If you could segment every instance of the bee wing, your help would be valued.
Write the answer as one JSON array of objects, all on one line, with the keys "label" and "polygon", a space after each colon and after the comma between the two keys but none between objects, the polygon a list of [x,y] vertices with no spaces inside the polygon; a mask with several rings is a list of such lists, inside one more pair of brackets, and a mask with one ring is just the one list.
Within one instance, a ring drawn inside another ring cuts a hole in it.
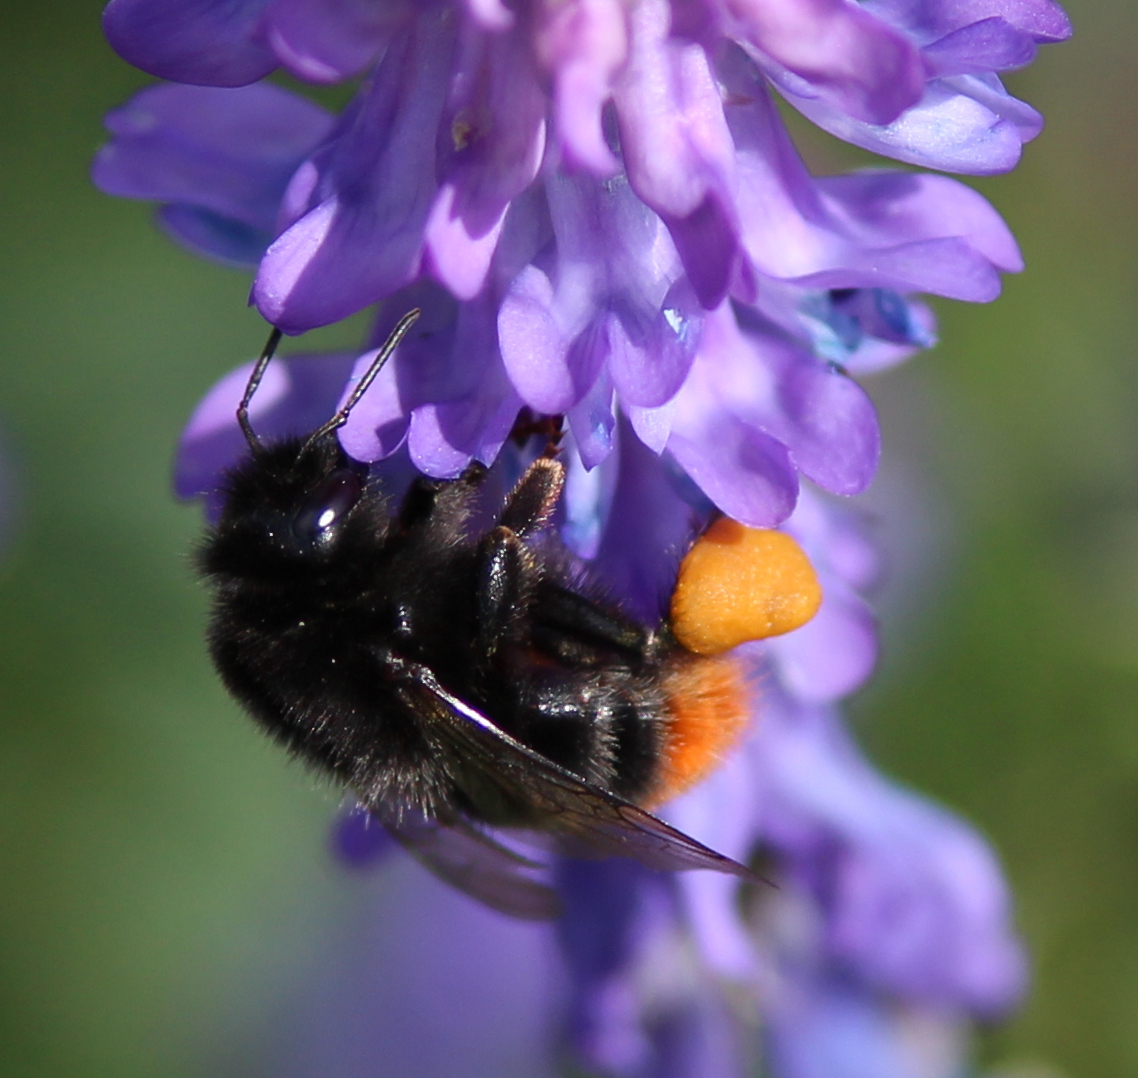
[{"label": "bee wing", "polygon": [[437,734],[441,749],[454,755],[459,769],[475,769],[480,778],[497,784],[508,797],[521,798],[542,817],[544,828],[577,839],[593,854],[630,857],[656,870],[711,869],[753,880],[760,879],[746,867],[704,845],[641,808],[578,777],[510,736],[486,717],[444,689],[428,668],[416,664],[412,669],[414,680],[434,701],[427,712],[439,718]]},{"label": "bee wing", "polygon": [[495,910],[519,919],[551,920],[560,914],[560,902],[553,888],[528,874],[542,866],[500,843],[463,820],[445,821],[429,818],[409,807],[381,804],[370,809],[397,841],[436,876]]}]

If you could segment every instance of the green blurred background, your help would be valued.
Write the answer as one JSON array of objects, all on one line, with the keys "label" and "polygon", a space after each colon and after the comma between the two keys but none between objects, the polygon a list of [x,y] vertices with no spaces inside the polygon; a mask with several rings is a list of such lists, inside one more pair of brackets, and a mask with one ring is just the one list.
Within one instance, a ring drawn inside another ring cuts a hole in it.
[{"label": "green blurred background", "polygon": [[[257,1030],[274,1006],[274,989],[321,947],[321,926],[361,901],[358,882],[340,879],[326,861],[325,827],[334,803],[257,736],[220,691],[202,649],[203,598],[187,563],[199,516],[169,498],[168,472],[175,434],[206,386],[259,345],[263,327],[245,308],[246,277],[193,260],[156,233],[146,208],[97,195],[85,178],[104,112],[145,82],[102,43],[97,2],[7,5],[0,83],[3,87],[0,436],[5,458],[6,542],[0,573],[0,1075],[11,1078],[229,1075],[257,1071]],[[870,386],[883,408],[887,470],[877,511],[916,506],[909,541],[929,556],[908,569],[898,555],[881,675],[854,705],[859,732],[883,767],[969,816],[992,837],[1007,864],[1036,967],[1036,989],[1020,1016],[981,1040],[982,1062],[1066,1078],[1128,1078],[1138,1073],[1138,288],[1138,9],[1128,0],[1071,0],[1077,35],[1010,83],[1048,116],[1049,127],[1014,174],[980,184],[1019,235],[1029,266],[991,307],[941,304],[943,345]],[[313,343],[351,343],[343,328]]]}]

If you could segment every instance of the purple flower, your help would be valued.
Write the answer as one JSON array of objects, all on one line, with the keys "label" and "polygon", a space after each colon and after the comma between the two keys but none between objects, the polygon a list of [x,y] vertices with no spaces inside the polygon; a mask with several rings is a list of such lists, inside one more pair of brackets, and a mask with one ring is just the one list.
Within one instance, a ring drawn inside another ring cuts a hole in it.
[{"label": "purple flower", "polygon": [[[728,114],[740,88],[733,86],[725,109],[716,69],[750,57],[742,97],[763,96],[768,83],[828,131],[900,160],[962,172],[998,172],[1014,166],[1022,143],[1039,132],[1039,114],[1005,93],[995,73],[1030,63],[1038,44],[1063,40],[1071,31],[1065,15],[1051,0],[991,0],[963,5],[934,0],[886,0],[868,5],[836,0],[536,0],[507,7],[498,0],[410,3],[405,0],[244,0],[240,2],[113,0],[104,14],[108,38],[126,59],[161,78],[198,85],[241,86],[257,81],[279,65],[308,82],[338,81],[378,63],[367,102],[346,116],[331,151],[303,178],[286,222],[296,229],[269,257],[258,283],[258,301],[271,321],[296,328],[337,318],[330,296],[311,297],[311,287],[337,293],[341,283],[299,281],[305,266],[342,265],[348,278],[352,250],[370,245],[381,262],[359,288],[383,289],[406,267],[412,242],[435,274],[464,299],[477,292],[511,201],[534,181],[547,148],[551,159],[607,177],[623,166],[637,195],[666,222],[706,307],[723,298],[739,243],[739,215],[751,195],[737,176]],[[390,256],[378,243],[393,225],[406,234]]]},{"label": "purple flower", "polygon": [[502,78],[514,82],[516,98],[549,96],[560,150],[570,159],[601,172],[615,165],[601,113],[611,100],[622,129],[670,115],[681,118],[674,141],[688,144],[696,160],[703,158],[696,139],[706,118],[692,89],[699,78],[691,50],[713,51],[721,39],[733,40],[754,57],[767,79],[816,122],[841,136],[903,160],[966,171],[998,171],[1014,165],[1019,145],[1039,132],[1038,115],[1003,91],[996,73],[1030,64],[1038,45],[1063,40],[1071,34],[1067,17],[1053,0],[984,0],[962,5],[936,0],[884,0],[856,5],[839,0],[575,0],[532,0],[508,6],[500,0],[467,0],[463,3],[356,0],[335,4],[322,0],[166,0],[112,0],[103,19],[109,40],[126,60],[161,78],[198,85],[239,86],[259,80],[279,66],[306,82],[333,82],[358,74],[374,63],[416,18],[437,19],[443,12],[458,24],[468,73],[501,43],[522,62]]},{"label": "purple flower", "polygon": [[[1065,37],[1066,19],[1050,2],[972,5],[949,15],[943,3],[855,5],[843,0],[575,0],[569,3],[328,3],[300,0],[232,4],[114,0],[105,12],[108,35],[123,55],[158,75],[200,85],[148,90],[108,121],[115,138],[96,163],[96,179],[106,190],[159,200],[164,226],[195,249],[230,260],[260,259],[252,297],[268,320],[292,334],[339,319],[386,297],[394,310],[422,301],[438,332],[407,342],[345,431],[345,446],[363,460],[382,459],[406,443],[415,465],[433,475],[455,476],[470,460],[495,458],[517,406],[566,415],[585,465],[593,468],[609,455],[619,414],[653,452],[669,454],[722,510],[754,526],[778,523],[794,509],[802,476],[837,494],[862,491],[877,468],[878,432],[869,400],[842,372],[875,369],[933,341],[932,319],[913,292],[986,302],[999,292],[999,274],[1022,266],[1016,244],[987,201],[949,178],[882,171],[815,179],[800,162],[772,106],[772,88],[819,115],[903,144],[902,157],[943,166],[944,125],[928,139],[894,130],[940,101],[973,113],[952,137],[980,157],[994,138],[1006,167],[1009,120],[975,124],[979,97],[993,106],[995,71],[1028,62],[1037,43]],[[333,81],[371,69],[368,83],[336,121],[299,97],[254,82],[279,65],[307,81]]]},{"label": "purple flower", "polygon": [[[426,312],[420,331],[403,346],[354,414],[343,435],[346,448],[361,460],[383,459],[406,443],[416,466],[432,475],[454,476],[472,459],[493,460],[520,406],[566,414],[585,463],[594,467],[611,453],[617,414],[625,414],[637,436],[656,453],[667,451],[722,510],[749,524],[768,525],[784,519],[797,501],[800,474],[837,493],[857,493],[872,479],[880,447],[873,407],[842,369],[871,369],[895,361],[933,338],[928,310],[906,301],[898,289],[928,288],[968,298],[990,298],[998,286],[992,265],[1019,266],[1014,243],[986,202],[950,180],[883,174],[814,182],[800,165],[763,98],[751,102],[740,160],[753,177],[763,173],[767,201],[782,208],[763,221],[752,212],[741,233],[756,268],[747,287],[756,302],[726,301],[711,311],[701,305],[666,226],[623,182],[554,173],[527,194],[504,228],[483,290],[465,302],[424,280],[404,288],[388,308],[394,314],[418,303]],[[105,188],[166,198],[165,222],[182,240],[227,258],[274,217],[290,217],[289,199],[335,155],[335,137],[305,158],[282,196],[282,174],[297,161],[296,131],[327,131],[325,114],[271,87],[234,90],[166,86],[146,92],[110,119],[117,136],[96,161],[95,177]],[[322,296],[338,278],[332,265],[309,276]],[[350,274],[357,287],[391,264],[371,258],[369,270]],[[778,230],[803,237],[792,265]],[[377,341],[390,325],[387,315],[375,327]],[[254,140],[271,126],[281,138]],[[399,259],[397,242],[380,248]],[[229,123],[208,123],[214,110]],[[347,221],[345,237],[362,234]]]}]

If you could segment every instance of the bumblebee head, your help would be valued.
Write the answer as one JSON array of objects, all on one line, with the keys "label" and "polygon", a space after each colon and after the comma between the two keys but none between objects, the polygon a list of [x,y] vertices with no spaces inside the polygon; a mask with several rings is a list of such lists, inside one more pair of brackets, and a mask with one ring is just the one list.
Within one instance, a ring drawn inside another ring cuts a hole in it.
[{"label": "bumblebee head", "polygon": [[305,438],[291,438],[266,444],[258,437],[250,422],[249,407],[283,334],[274,328],[253,370],[235,415],[249,448],[249,456],[226,474],[222,491],[222,509],[217,525],[209,532],[198,557],[199,569],[209,577],[249,582],[262,581],[269,583],[301,574],[326,574],[331,566],[338,566],[341,575],[354,564],[352,546],[374,549],[386,532],[387,515],[382,492],[369,483],[367,466],[349,458],[338,444],[337,432],[421,313],[417,308],[401,318],[342,407],[330,419]]},{"label": "bumblebee head", "polygon": [[[387,529],[387,511],[382,491],[368,476],[368,467],[347,457],[331,429],[316,440],[295,438],[263,446],[258,456],[250,456],[226,475],[221,517],[208,534],[199,556],[199,566],[207,576],[268,583],[306,575],[319,577],[333,568],[339,573],[361,561],[382,541]],[[361,558],[352,556],[356,546]]]}]

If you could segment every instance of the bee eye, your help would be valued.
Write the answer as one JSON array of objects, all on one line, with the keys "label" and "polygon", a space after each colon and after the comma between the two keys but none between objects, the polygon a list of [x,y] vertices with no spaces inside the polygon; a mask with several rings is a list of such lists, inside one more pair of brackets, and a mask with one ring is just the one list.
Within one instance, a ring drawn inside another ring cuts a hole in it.
[{"label": "bee eye", "polygon": [[363,479],[354,471],[342,470],[334,473],[312,493],[293,521],[293,532],[299,539],[316,540],[330,536],[334,528],[351,510],[357,503],[363,491]]}]

